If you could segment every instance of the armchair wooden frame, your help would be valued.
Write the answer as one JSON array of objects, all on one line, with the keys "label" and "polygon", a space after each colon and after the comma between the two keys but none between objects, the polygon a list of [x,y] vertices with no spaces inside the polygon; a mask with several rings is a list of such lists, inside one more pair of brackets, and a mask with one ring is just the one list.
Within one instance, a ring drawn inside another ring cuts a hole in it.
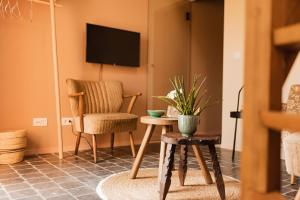
[{"label": "armchair wooden frame", "polygon": [[[84,100],[83,98],[85,94],[84,92],[80,92],[71,94],[67,95],[70,97],[75,97],[79,98],[78,107],[78,115],[80,119],[80,132],[76,132],[77,136],[75,148],[75,156],[76,154],[77,156],[80,143],[84,128]],[[132,111],[138,97],[142,95],[142,93],[136,93],[138,94],[130,95],[123,95],[123,99],[130,98],[132,98],[131,99],[127,108],[127,112],[129,115]],[[94,161],[96,164],[97,160],[97,145],[96,134],[92,134],[92,148],[94,157]],[[129,132],[130,145],[131,149],[133,158],[134,157],[136,157],[136,153],[134,141],[133,134],[130,130]],[[114,147],[114,137],[115,133],[111,133],[111,147],[112,151]]]}]

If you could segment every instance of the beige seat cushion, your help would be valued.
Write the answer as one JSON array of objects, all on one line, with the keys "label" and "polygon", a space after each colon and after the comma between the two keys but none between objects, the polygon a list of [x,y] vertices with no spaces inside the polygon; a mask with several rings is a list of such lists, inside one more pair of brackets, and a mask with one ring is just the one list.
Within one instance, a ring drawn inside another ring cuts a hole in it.
[{"label": "beige seat cushion", "polygon": [[290,134],[284,138],[283,141],[284,150],[286,165],[287,171],[288,173],[293,175],[300,176],[300,134]]},{"label": "beige seat cushion", "polygon": [[[85,114],[84,117],[84,133],[95,134],[99,134],[117,132],[133,131],[136,130],[138,116],[132,114],[124,113],[95,113],[91,114]],[[75,121],[75,125],[76,131],[80,132],[80,118],[76,117],[74,121]]]}]

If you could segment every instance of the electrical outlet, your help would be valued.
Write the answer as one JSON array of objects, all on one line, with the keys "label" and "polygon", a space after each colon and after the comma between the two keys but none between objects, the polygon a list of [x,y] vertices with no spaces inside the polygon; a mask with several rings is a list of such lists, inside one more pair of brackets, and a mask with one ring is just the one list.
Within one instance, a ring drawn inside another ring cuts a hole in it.
[{"label": "electrical outlet", "polygon": [[47,124],[47,118],[33,118],[33,124],[32,125],[37,127],[40,126],[47,126],[48,122]]},{"label": "electrical outlet", "polygon": [[63,126],[67,126],[71,125],[71,123],[73,119],[74,118],[68,117],[63,117],[61,120],[61,122]]}]

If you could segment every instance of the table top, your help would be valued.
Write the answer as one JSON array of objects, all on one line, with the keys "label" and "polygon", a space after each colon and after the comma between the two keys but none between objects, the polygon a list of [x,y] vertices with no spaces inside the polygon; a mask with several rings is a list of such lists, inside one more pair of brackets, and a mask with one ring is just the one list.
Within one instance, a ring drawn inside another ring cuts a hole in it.
[{"label": "table top", "polygon": [[178,120],[177,118],[164,117],[156,118],[149,116],[142,116],[140,119],[141,123],[147,124],[158,125],[176,125]]},{"label": "table top", "polygon": [[164,142],[171,144],[185,144],[189,145],[200,144],[205,144],[208,142],[212,142],[215,144],[220,144],[221,142],[221,133],[216,131],[210,131],[204,132],[198,131],[200,132],[196,132],[192,137],[184,137],[178,132],[172,132],[166,133],[166,134],[161,136],[161,140]]}]

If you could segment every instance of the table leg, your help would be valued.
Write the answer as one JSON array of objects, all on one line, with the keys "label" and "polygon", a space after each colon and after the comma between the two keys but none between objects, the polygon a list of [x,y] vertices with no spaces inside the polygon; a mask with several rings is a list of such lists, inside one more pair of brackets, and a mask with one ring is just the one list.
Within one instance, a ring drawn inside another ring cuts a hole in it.
[{"label": "table leg", "polygon": [[212,177],[211,179],[211,175],[208,169],[204,158],[200,148],[199,145],[192,145],[193,150],[200,167],[202,175],[204,178],[206,183],[208,184],[212,184],[213,182]]},{"label": "table leg", "polygon": [[[162,142],[161,141],[160,151],[159,166],[158,178],[158,182],[160,182],[160,179],[162,171],[164,161],[166,150],[166,143]],[[166,134],[168,131],[169,127],[167,126],[162,126],[162,135]]]},{"label": "table leg", "polygon": [[212,142],[208,144],[209,149],[211,156],[214,172],[215,177],[216,181],[217,188],[220,196],[221,198],[221,200],[225,200],[225,188],[223,179],[219,163],[215,148],[215,146]]},{"label": "table leg", "polygon": [[180,158],[178,172],[180,184],[182,186],[184,186],[185,178],[186,178],[187,168],[187,164],[188,150],[188,146],[186,145],[181,145],[180,154]]},{"label": "table leg", "polygon": [[131,179],[135,179],[136,177],[141,163],[145,152],[146,147],[148,144],[152,136],[153,132],[155,128],[155,125],[149,124],[147,127],[147,129],[143,139],[140,147],[136,158],[133,164],[132,171],[131,169],[130,177]]},{"label": "table leg", "polygon": [[170,144],[168,144],[167,147],[166,154],[166,158],[163,167],[163,169],[160,181],[160,200],[165,200],[167,194],[169,190],[171,184],[172,168],[173,170],[174,160],[174,156],[176,148],[176,145]]}]

